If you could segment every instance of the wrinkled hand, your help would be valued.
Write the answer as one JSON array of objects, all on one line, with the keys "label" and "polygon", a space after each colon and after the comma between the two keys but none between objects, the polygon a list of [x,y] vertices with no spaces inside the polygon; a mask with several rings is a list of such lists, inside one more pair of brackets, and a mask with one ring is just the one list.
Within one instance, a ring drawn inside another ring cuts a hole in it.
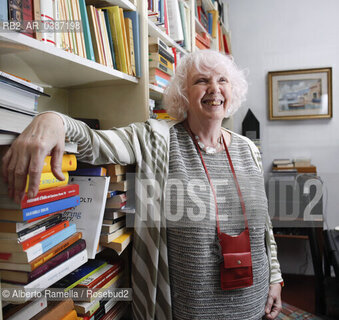
[{"label": "wrinkled hand", "polygon": [[25,191],[27,175],[29,173],[29,180],[28,197],[31,198],[37,195],[39,186],[41,173],[45,157],[50,154],[52,156],[51,161],[51,166],[54,176],[60,180],[65,180],[61,170],[61,166],[64,149],[65,132],[63,124],[62,118],[56,114],[52,113],[44,113],[34,118],[31,123],[13,143],[2,159],[2,172],[5,180],[8,184],[8,192],[10,197],[14,198],[17,203],[20,203]]},{"label": "wrinkled hand", "polygon": [[281,295],[281,285],[278,283],[274,284],[270,284],[269,291],[267,300],[265,308],[265,315],[266,319],[272,320],[276,318],[281,311],[282,310]]}]

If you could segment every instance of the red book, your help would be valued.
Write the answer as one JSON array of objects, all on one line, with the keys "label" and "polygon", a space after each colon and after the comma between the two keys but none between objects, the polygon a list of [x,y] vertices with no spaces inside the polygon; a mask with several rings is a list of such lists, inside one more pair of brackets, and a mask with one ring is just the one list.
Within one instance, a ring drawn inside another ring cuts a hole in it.
[{"label": "red book", "polygon": [[33,23],[34,18],[33,1],[31,0],[22,0],[22,14],[24,23],[24,27],[25,29],[23,31],[24,34],[33,38],[34,35],[32,21]]},{"label": "red book", "polygon": [[163,0],[164,6],[164,23],[166,31],[166,34],[169,35],[168,21],[167,8],[167,0]]},{"label": "red book", "polygon": [[34,245],[64,229],[68,227],[69,226],[69,222],[70,221],[66,220],[47,230],[30,238],[25,241],[21,243],[23,250],[26,250]]},{"label": "red book", "polygon": [[202,50],[207,49],[209,48],[205,46],[207,45],[205,45],[196,38],[195,41],[196,47],[197,47]]},{"label": "red book", "polygon": [[229,54],[230,54],[230,53],[227,41],[226,36],[227,35],[223,34],[223,39],[225,50],[226,53]]},{"label": "red book", "polygon": [[172,51],[174,56],[174,65],[176,68],[177,64],[177,55],[176,48],[174,47],[172,47]]},{"label": "red book", "polygon": [[196,33],[196,40],[200,41],[202,44],[208,48],[210,47],[210,39],[206,37],[205,39],[203,36],[199,35],[201,34]]},{"label": "red book", "polygon": [[23,199],[20,204],[16,204],[13,200],[6,197],[0,199],[0,208],[13,209],[22,209],[44,204],[50,202],[55,201],[74,196],[79,195],[79,186],[75,184],[65,185],[66,186],[55,187],[39,191],[36,197],[29,199],[28,198],[26,193]]},{"label": "red book", "polygon": [[92,289],[99,289],[103,287],[110,281],[115,277],[121,272],[121,267],[118,267],[118,268],[109,274],[94,286]]},{"label": "red book", "polygon": [[[102,268],[104,270],[100,270],[92,275],[87,279],[86,283],[82,284],[80,284],[76,287],[83,287],[91,289],[96,288],[100,288],[99,284],[100,285],[102,286],[104,281],[106,283],[112,279],[111,275],[116,275],[121,270],[121,266],[122,266],[121,262],[118,262],[105,271],[106,267]],[[111,278],[108,280],[106,279]]]},{"label": "red book", "polygon": [[150,77],[154,77],[156,75],[168,81],[170,81],[171,77],[170,75],[169,75],[157,68],[151,68],[149,71],[149,75]]}]

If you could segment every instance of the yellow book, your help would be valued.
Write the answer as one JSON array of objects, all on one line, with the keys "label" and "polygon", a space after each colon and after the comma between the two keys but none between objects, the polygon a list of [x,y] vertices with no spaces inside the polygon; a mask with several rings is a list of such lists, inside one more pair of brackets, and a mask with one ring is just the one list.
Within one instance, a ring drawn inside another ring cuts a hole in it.
[{"label": "yellow book", "polygon": [[78,320],[77,314],[75,310],[72,310],[63,317],[62,316],[61,320]]},{"label": "yellow book", "polygon": [[[71,154],[64,154],[62,160],[62,165],[61,170],[64,171],[72,171],[76,170],[77,166],[77,161],[75,155]],[[51,156],[46,156],[42,170],[42,173],[51,172]]]},{"label": "yellow book", "polygon": [[217,28],[218,24],[218,21],[219,15],[217,10],[213,10],[208,12],[212,13],[212,37],[215,38],[217,37],[218,27]]},{"label": "yellow book", "polygon": [[122,29],[123,38],[124,44],[125,55],[126,59],[127,69],[129,75],[132,75],[132,73],[130,57],[129,47],[127,42],[127,38],[125,22],[122,8],[119,8],[121,25]]},{"label": "yellow book", "polygon": [[128,231],[111,242],[109,243],[101,243],[103,246],[111,248],[117,251],[118,252],[122,252],[132,240],[132,231]]},{"label": "yellow book", "polygon": [[135,63],[135,59],[134,44],[133,31],[132,20],[129,18],[124,18],[126,31],[128,48],[129,48],[132,75],[135,76],[136,74]]},{"label": "yellow book", "polygon": [[[69,176],[68,172],[63,172],[65,179],[64,181],[59,180],[50,172],[46,172],[41,174],[40,182],[39,186],[39,190],[41,190],[51,188],[53,187],[67,185],[67,184],[69,180]],[[26,193],[28,190],[29,180],[29,176],[28,175],[27,180],[25,191]]]},{"label": "yellow book", "polygon": [[125,73],[128,73],[124,44],[122,29],[122,25],[120,20],[120,11],[118,6],[113,6],[111,7],[106,7],[103,9],[107,9],[108,14],[111,27],[111,32],[112,34],[114,47],[117,66],[117,69]]},{"label": "yellow book", "polygon": [[172,63],[168,60],[162,56],[158,53],[149,53],[149,63],[153,63],[158,62],[160,63],[169,69],[173,71],[173,63]]}]

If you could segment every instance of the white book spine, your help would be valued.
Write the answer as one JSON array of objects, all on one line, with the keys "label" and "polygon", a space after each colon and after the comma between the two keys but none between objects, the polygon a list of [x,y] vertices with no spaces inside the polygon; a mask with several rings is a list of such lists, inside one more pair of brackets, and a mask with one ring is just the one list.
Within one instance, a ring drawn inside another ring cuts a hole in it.
[{"label": "white book spine", "polygon": [[[55,18],[55,14],[54,12],[55,6],[54,4],[55,0],[40,0],[40,2],[41,20],[46,30],[54,28]],[[42,41],[50,45],[54,46],[56,45],[55,34],[54,32],[43,32],[42,35]]]}]

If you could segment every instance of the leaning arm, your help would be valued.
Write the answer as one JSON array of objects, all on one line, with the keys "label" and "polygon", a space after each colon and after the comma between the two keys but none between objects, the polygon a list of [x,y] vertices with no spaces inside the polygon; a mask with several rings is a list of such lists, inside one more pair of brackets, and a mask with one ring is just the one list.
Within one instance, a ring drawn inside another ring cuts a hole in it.
[{"label": "leaning arm", "polygon": [[135,129],[134,124],[123,128],[116,128],[108,130],[94,130],[89,128],[85,123],[71,118],[63,114],[57,113],[62,119],[64,123],[65,133],[66,139],[77,143],[79,155],[76,157],[81,161],[93,164],[100,164],[115,163],[123,165],[132,164],[136,163],[136,158],[134,150],[134,146],[137,142],[134,132]]}]

